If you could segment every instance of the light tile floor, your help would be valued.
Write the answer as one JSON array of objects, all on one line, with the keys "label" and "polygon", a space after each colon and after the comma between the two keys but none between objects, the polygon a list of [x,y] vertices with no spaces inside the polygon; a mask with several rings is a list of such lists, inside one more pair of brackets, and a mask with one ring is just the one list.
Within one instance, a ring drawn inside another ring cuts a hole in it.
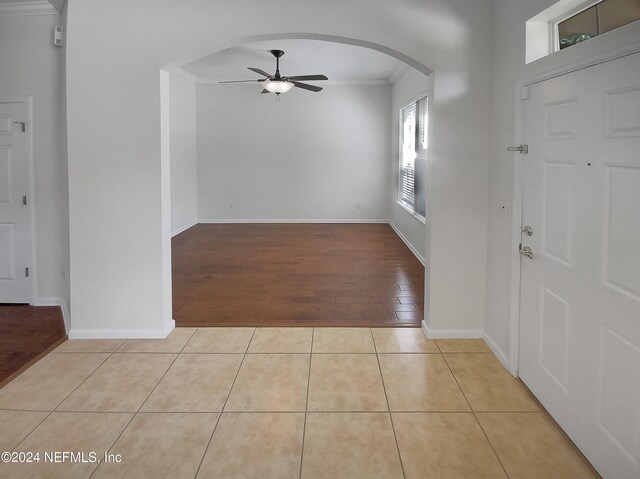
[{"label": "light tile floor", "polygon": [[[40,463],[0,464],[0,478],[91,478],[378,478],[548,478],[577,479],[598,477],[568,440],[520,383],[505,370],[481,340],[427,340],[420,329],[316,328],[180,328],[164,340],[94,341],[69,340],[0,390],[0,449],[15,453],[40,452]],[[84,452],[83,462],[45,462],[45,452]],[[105,453],[121,461],[103,461]]]}]

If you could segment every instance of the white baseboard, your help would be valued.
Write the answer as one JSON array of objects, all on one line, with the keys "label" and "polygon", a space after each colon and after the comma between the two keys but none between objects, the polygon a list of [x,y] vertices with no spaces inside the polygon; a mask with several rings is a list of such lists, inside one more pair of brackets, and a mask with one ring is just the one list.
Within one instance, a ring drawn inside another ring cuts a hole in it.
[{"label": "white baseboard", "polygon": [[343,223],[347,224],[351,223],[358,224],[384,224],[388,223],[388,219],[198,219],[197,223],[208,224],[289,224],[294,224],[298,223],[309,224],[324,224]]},{"label": "white baseboard", "polygon": [[421,322],[421,328],[424,334],[427,339],[431,339],[429,335],[429,333],[426,321],[423,319]]},{"label": "white baseboard", "polygon": [[67,304],[65,300],[61,298],[39,298],[30,303],[34,306],[60,306],[62,313],[65,327],[65,331],[68,335],[70,328],[70,317],[69,310]]},{"label": "white baseboard", "polygon": [[429,339],[482,339],[485,333],[481,330],[440,330],[429,328],[425,320],[421,322],[423,332],[426,334]]},{"label": "white baseboard", "polygon": [[395,232],[411,251],[422,264],[424,266],[426,266],[426,262],[425,259],[416,249],[409,241],[392,222],[389,221],[389,224]]},{"label": "white baseboard", "polygon": [[129,329],[90,329],[86,330],[76,329],[72,329],[68,334],[70,339],[165,339],[175,327],[175,321],[172,320],[165,328],[161,329],[127,330]]},{"label": "white baseboard", "polygon": [[497,344],[490,335],[488,335],[485,331],[483,339],[498,359],[507,370],[513,375],[517,377],[517,371],[513,371],[510,364],[508,357]]},{"label": "white baseboard", "polygon": [[195,220],[179,228],[171,233],[172,238],[173,237],[185,231],[198,224],[198,220]]}]

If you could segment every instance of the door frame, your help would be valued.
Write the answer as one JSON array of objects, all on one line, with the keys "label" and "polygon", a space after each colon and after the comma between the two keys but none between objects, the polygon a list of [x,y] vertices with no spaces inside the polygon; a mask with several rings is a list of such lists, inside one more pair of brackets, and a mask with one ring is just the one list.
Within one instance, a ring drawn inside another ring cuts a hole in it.
[{"label": "door frame", "polygon": [[[626,27],[609,32],[603,37],[596,37],[578,46],[573,57],[561,56],[552,54],[528,65],[522,78],[516,82],[515,103],[516,122],[514,144],[521,144],[525,141],[524,122],[524,102],[528,97],[528,87],[535,84],[573,72],[634,54],[640,53],[640,40],[637,35],[640,30],[640,20]],[[512,375],[519,377],[520,317],[521,279],[521,258],[519,247],[521,240],[523,193],[524,188],[523,167],[525,155],[513,153],[513,216],[512,231],[510,292],[509,349],[508,368]],[[561,51],[567,55],[573,48]]]},{"label": "door frame", "polygon": [[20,103],[24,104],[26,112],[26,121],[27,125],[26,132],[25,151],[29,178],[27,194],[30,202],[29,214],[30,228],[30,272],[31,286],[30,291],[29,304],[33,304],[37,296],[37,278],[38,270],[36,262],[36,250],[35,246],[36,242],[35,205],[35,192],[33,162],[33,153],[34,149],[33,140],[34,136],[33,131],[33,96],[25,96],[0,95],[0,103]]}]

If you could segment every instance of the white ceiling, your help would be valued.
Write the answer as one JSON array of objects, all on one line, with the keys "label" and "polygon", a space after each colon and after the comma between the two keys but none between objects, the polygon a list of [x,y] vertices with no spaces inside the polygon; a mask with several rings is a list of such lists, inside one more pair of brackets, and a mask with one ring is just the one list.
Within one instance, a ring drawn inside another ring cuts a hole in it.
[{"label": "white ceiling", "polygon": [[324,74],[333,82],[373,83],[393,80],[407,65],[390,56],[373,50],[361,47],[315,40],[306,40],[288,39],[272,41],[251,43],[221,51],[201,58],[182,67],[185,71],[204,82],[214,82],[228,80],[243,80],[258,79],[258,75],[248,70],[248,66],[262,69],[269,73],[275,73],[275,59],[268,50],[279,49],[286,52],[280,61],[280,73],[285,76]]}]

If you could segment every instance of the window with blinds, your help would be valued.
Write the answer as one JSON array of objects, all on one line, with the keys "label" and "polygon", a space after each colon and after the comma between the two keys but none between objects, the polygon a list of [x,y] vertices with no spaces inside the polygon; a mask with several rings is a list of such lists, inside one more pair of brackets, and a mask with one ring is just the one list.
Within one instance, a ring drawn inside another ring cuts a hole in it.
[{"label": "window with blinds", "polygon": [[400,116],[401,125],[400,132],[399,177],[398,200],[403,206],[412,212],[423,217],[426,217],[426,157],[428,137],[428,108],[427,97],[425,96],[403,107]]}]

